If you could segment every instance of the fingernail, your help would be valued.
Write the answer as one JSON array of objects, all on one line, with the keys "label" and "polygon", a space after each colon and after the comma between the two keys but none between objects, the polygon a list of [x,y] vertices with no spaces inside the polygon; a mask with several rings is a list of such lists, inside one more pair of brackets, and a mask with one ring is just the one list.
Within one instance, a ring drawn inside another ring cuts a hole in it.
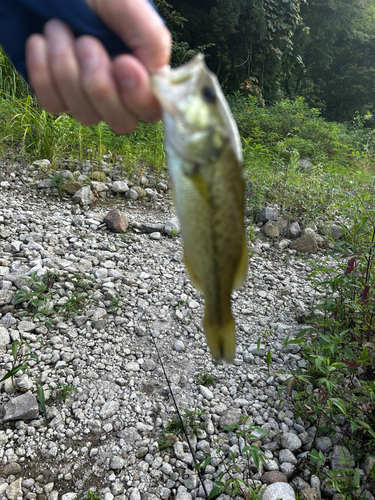
[{"label": "fingernail", "polygon": [[46,25],[45,30],[47,38],[47,42],[51,52],[57,55],[64,51],[71,43],[71,41],[63,26],[59,21],[55,20],[50,20]]}]

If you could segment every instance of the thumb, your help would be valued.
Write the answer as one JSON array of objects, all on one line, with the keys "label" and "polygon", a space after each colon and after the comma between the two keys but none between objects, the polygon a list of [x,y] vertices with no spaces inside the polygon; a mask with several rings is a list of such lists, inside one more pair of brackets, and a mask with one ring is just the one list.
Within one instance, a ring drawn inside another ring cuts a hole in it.
[{"label": "thumb", "polygon": [[169,64],[171,45],[171,35],[160,17],[150,3],[146,0],[85,0],[89,7],[95,11],[107,26],[121,38],[131,50],[134,56],[138,58],[150,71],[154,71],[165,65]]}]

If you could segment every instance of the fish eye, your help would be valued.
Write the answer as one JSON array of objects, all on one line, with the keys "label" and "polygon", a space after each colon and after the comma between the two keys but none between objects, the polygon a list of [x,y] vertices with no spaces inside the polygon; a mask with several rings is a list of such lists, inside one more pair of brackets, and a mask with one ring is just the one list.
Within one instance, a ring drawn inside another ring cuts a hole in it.
[{"label": "fish eye", "polygon": [[204,87],[202,92],[202,96],[205,102],[209,104],[214,104],[212,103],[216,102],[217,97],[215,91],[212,87],[208,86],[207,86],[205,87]]}]

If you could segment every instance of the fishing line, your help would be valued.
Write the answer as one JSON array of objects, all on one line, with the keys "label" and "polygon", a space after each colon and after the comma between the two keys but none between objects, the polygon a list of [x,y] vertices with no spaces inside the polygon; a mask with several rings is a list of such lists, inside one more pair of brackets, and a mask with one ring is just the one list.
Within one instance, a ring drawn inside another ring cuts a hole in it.
[{"label": "fishing line", "polygon": [[209,500],[209,496],[205,485],[202,477],[200,469],[196,460],[192,446],[182,418],[175,398],[162,360],[154,337],[152,337],[158,357],[171,395],[179,419],[187,442],[192,456],[196,471],[197,471],[199,479],[205,494],[206,500]]}]

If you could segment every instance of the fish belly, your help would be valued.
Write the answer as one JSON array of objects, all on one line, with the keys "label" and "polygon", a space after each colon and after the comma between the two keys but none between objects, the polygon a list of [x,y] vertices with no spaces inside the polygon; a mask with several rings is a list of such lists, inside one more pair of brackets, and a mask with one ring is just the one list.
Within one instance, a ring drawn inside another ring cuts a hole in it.
[{"label": "fish belly", "polygon": [[171,176],[176,206],[181,225],[187,269],[194,285],[203,292],[205,303],[204,325],[209,346],[213,357],[217,360],[224,359],[229,362],[233,361],[235,346],[235,325],[231,311],[230,298],[231,290],[244,282],[247,265],[247,247],[244,228],[244,183],[239,166],[232,151],[227,147],[217,161],[200,167],[201,177],[206,185],[205,195],[197,187],[193,177],[184,174],[183,162],[172,154],[169,158]]}]

